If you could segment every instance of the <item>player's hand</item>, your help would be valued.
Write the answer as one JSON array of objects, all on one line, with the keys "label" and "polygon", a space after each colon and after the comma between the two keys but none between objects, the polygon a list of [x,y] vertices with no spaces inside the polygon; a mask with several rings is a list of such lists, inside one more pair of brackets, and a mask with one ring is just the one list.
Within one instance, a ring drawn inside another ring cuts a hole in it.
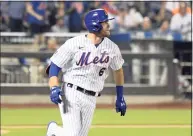
[{"label": "player's hand", "polygon": [[62,92],[60,88],[61,87],[55,86],[51,88],[50,97],[51,101],[56,104],[63,102],[62,101],[60,97],[61,96],[64,94]]},{"label": "player's hand", "polygon": [[116,112],[121,112],[121,116],[124,116],[126,112],[126,108],[127,108],[124,98],[123,97],[116,100],[116,102],[115,107],[116,105]]}]

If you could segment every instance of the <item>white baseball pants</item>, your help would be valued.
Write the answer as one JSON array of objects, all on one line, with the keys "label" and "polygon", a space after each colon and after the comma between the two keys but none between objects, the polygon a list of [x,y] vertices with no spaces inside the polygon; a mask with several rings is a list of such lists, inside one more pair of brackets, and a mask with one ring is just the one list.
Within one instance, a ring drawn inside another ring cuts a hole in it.
[{"label": "white baseball pants", "polygon": [[60,112],[62,119],[63,127],[59,127],[59,125],[56,129],[56,136],[87,136],[92,120],[95,108],[96,108],[96,96],[87,95],[77,90],[76,91],[76,86],[71,87],[73,88],[67,86],[67,83],[64,83],[62,89],[64,91],[63,102],[60,104],[59,105]]}]

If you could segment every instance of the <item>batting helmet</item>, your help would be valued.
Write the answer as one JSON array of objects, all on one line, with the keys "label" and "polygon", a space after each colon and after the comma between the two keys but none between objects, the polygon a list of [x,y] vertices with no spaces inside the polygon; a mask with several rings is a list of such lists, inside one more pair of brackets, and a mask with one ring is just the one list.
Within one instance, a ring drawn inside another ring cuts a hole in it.
[{"label": "batting helmet", "polygon": [[101,22],[103,22],[114,19],[115,18],[108,18],[108,15],[104,9],[94,9],[96,10],[92,10],[86,14],[85,18],[84,22],[85,21],[86,28],[87,28],[89,32],[100,32],[102,28]]}]

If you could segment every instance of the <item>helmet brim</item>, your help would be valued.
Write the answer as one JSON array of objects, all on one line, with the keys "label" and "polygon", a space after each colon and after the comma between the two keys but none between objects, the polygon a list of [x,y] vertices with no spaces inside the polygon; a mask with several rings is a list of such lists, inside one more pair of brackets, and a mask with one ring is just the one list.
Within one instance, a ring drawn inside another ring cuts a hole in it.
[{"label": "helmet brim", "polygon": [[111,20],[116,19],[114,17],[112,18],[108,18],[102,21],[100,21],[100,23],[105,22],[109,20]]},{"label": "helmet brim", "polygon": [[111,20],[116,19],[114,17],[113,18],[109,18],[106,20]]}]

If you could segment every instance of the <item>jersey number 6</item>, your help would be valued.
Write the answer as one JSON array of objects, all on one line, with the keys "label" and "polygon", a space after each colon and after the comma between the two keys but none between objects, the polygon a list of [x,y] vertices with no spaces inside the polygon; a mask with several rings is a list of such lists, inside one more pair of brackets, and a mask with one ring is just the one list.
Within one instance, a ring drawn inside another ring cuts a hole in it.
[{"label": "jersey number 6", "polygon": [[104,72],[106,69],[107,68],[102,68],[99,72],[99,76],[102,76]]}]

